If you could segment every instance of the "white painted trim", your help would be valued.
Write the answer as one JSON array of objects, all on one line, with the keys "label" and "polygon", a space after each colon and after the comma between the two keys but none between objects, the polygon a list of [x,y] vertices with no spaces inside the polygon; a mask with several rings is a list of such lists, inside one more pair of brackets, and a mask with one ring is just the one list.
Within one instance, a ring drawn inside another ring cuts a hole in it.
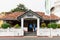
[{"label": "white painted trim", "polygon": [[40,26],[39,28],[40,19],[37,19],[37,36],[41,35],[39,34],[39,30]]},{"label": "white painted trim", "polygon": [[23,37],[24,35],[23,23],[23,21],[24,23],[23,18],[21,18],[21,25],[22,33]]}]

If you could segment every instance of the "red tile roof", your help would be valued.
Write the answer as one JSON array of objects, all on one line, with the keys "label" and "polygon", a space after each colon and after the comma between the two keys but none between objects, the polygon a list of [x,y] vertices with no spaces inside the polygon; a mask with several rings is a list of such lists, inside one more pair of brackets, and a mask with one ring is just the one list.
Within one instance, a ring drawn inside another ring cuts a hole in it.
[{"label": "red tile roof", "polygon": [[10,19],[17,19],[17,17],[22,15],[23,14],[25,13],[23,12],[13,12],[15,13],[6,14],[4,18],[7,19],[7,18]]},{"label": "red tile roof", "polygon": [[60,17],[57,16],[53,14],[48,15],[50,16],[46,15],[44,14],[46,13],[41,12],[37,12],[38,15],[43,16],[41,17],[45,20],[60,20]]},{"label": "red tile roof", "polygon": [[[0,15],[0,19],[4,19],[5,21],[5,19],[12,20],[10,19],[14,20],[17,20],[17,17],[22,15],[26,12],[12,12],[14,13],[10,12],[8,14],[7,12],[4,16]],[[40,12],[36,12],[37,14],[41,16],[44,20],[56,20],[60,19],[59,17],[53,14],[50,14],[50,16],[46,15],[44,14],[46,13]]]}]

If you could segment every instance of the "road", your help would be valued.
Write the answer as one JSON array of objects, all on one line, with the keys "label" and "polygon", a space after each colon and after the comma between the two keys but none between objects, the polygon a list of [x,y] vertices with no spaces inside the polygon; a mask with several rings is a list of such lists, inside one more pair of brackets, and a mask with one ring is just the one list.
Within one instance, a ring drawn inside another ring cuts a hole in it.
[{"label": "road", "polygon": [[60,40],[60,37],[48,38],[50,37],[0,37],[0,40]]}]

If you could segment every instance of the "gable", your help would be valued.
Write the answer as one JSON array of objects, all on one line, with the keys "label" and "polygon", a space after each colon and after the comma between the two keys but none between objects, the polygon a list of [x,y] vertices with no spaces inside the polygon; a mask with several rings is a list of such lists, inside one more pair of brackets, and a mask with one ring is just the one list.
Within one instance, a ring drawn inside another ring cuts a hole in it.
[{"label": "gable", "polygon": [[33,17],[37,18],[41,18],[37,13],[30,10],[26,12],[22,15],[18,17],[18,19],[25,18],[33,18]]}]

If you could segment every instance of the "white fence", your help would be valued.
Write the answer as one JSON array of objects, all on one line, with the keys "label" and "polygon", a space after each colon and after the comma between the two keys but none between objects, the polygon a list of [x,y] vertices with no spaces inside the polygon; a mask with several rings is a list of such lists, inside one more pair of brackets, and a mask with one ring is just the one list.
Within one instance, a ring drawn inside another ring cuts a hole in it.
[{"label": "white fence", "polygon": [[50,37],[56,36],[60,36],[60,29],[56,28],[58,29],[46,28],[40,28],[40,31],[39,36],[52,36]]},{"label": "white fence", "polygon": [[9,29],[0,29],[0,36],[23,36],[23,31],[20,27],[20,29],[9,28],[11,29],[7,28]]},{"label": "white fence", "polygon": [[[20,27],[19,29],[12,28],[8,29],[10,28],[6,29],[0,29],[0,36],[24,36],[24,29],[23,31]],[[40,28],[39,31],[39,36],[47,36],[51,37],[56,36],[60,36],[60,29],[59,28],[55,29],[49,28]]]}]

